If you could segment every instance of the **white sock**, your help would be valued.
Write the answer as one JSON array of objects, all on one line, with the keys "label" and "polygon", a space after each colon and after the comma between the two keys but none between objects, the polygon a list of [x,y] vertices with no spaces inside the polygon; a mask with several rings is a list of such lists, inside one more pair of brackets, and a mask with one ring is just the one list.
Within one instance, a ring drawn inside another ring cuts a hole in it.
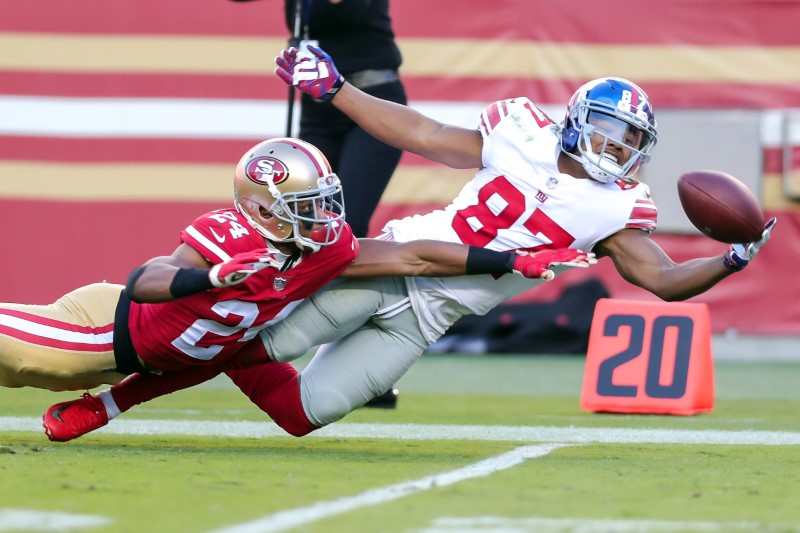
[{"label": "white sock", "polygon": [[111,420],[122,414],[114,399],[110,389],[106,389],[98,393],[96,397],[99,397],[103,403],[109,420]]}]

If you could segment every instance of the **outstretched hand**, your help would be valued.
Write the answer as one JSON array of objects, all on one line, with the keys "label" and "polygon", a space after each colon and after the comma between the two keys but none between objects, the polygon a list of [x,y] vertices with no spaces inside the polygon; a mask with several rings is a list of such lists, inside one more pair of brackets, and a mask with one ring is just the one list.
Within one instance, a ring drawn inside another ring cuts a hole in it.
[{"label": "outstretched hand", "polygon": [[344,78],[337,70],[329,54],[309,44],[308,49],[312,55],[300,53],[296,48],[292,47],[283,50],[280,55],[275,58],[276,67],[275,74],[287,84],[295,87],[302,92],[322,101],[330,101],[344,84]]},{"label": "outstretched hand", "polygon": [[267,248],[237,254],[227,261],[213,266],[209,271],[209,279],[214,287],[227,287],[239,284],[250,276],[263,269],[269,267],[280,268],[279,263],[275,260],[274,256]]},{"label": "outstretched hand", "polygon": [[527,278],[549,280],[554,279],[555,273],[550,269],[555,266],[562,266],[584,268],[596,264],[597,260],[594,253],[568,248],[548,249],[532,253],[517,251],[518,257],[514,260],[513,272]]},{"label": "outstretched hand", "polygon": [[724,263],[727,268],[735,272],[739,271],[746,267],[749,263],[769,240],[773,229],[777,222],[777,218],[773,217],[766,223],[760,239],[749,243],[732,244],[725,256]]}]

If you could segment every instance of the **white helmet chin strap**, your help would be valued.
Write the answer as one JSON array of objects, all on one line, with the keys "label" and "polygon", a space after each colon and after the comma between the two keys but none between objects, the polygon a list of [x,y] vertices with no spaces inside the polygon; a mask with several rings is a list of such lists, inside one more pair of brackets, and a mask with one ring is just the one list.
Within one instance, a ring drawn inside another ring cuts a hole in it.
[{"label": "white helmet chin strap", "polygon": [[299,230],[295,223],[288,222],[281,220],[280,223],[290,224],[293,227],[292,236],[287,238],[279,238],[268,230],[263,226],[255,221],[253,217],[237,202],[235,204],[236,209],[261,236],[270,241],[278,243],[294,243],[303,250],[310,253],[316,252],[321,249],[322,244],[302,237],[298,238]]},{"label": "white helmet chin strap", "polygon": [[585,169],[593,179],[605,183],[610,183],[620,179],[628,179],[624,177],[624,170],[618,165],[606,157],[592,152],[584,154],[582,159],[583,165]]},{"label": "white helmet chin strap", "polygon": [[625,147],[631,151],[631,158],[623,165],[618,164],[614,155],[606,151],[606,145],[609,141],[608,137],[601,133],[606,139],[598,154],[593,151],[591,143],[591,138],[594,128],[586,125],[577,146],[580,156],[562,149],[569,157],[581,163],[583,167],[592,179],[604,183],[611,183],[619,179],[631,182],[637,181],[632,176],[636,174],[637,163],[641,156],[641,152],[629,146]]},{"label": "white helmet chin strap", "polygon": [[600,162],[600,156],[594,153],[586,154],[582,157],[566,151],[562,149],[562,152],[574,160],[580,163],[592,179],[604,183],[612,183],[618,179],[615,174],[622,169],[609,160],[604,159]]}]

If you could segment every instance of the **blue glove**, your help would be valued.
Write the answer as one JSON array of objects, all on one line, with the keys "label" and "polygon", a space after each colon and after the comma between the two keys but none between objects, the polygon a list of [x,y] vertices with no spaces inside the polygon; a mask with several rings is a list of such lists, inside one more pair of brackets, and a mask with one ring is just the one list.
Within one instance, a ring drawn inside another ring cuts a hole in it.
[{"label": "blue glove", "polygon": [[277,67],[275,71],[276,75],[289,85],[295,86],[300,91],[318,100],[329,101],[335,96],[344,83],[344,78],[337,70],[330,56],[319,48],[309,45],[308,49],[312,55],[301,54],[293,47],[284,50],[275,60]]},{"label": "blue glove", "polygon": [[724,257],[724,265],[730,270],[736,272],[740,271],[745,268],[763,246],[768,242],[772,230],[777,222],[777,218],[773,217],[766,224],[762,233],[761,239],[750,243],[732,244],[730,248]]}]

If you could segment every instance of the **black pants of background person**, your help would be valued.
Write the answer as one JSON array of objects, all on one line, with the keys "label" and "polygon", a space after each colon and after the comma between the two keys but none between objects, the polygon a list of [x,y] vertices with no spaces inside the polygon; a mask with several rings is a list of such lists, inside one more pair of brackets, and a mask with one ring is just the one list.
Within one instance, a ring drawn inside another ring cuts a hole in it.
[{"label": "black pants of background person", "polygon": [[[356,237],[366,237],[369,229],[369,222],[387,185],[397,166],[402,152],[373,138],[342,113],[330,104],[317,102],[304,94],[301,99],[300,129],[299,137],[319,148],[328,159],[341,181],[346,194],[346,212],[347,220]],[[407,98],[402,84],[399,80],[361,88],[366,92],[376,97],[405,105]]]},{"label": "black pants of background person", "polygon": [[[370,220],[390,179],[398,165],[402,151],[389,146],[373,138],[332,105],[315,101],[304,94],[301,99],[300,129],[299,137],[319,148],[328,159],[334,172],[338,175],[346,192],[346,212],[347,220],[356,237],[367,237]],[[406,105],[407,97],[402,83],[397,80],[370,86],[357,86],[372,96]],[[367,403],[366,407],[383,408],[396,408],[398,391],[393,387]],[[376,74],[384,71],[369,71]]]}]

